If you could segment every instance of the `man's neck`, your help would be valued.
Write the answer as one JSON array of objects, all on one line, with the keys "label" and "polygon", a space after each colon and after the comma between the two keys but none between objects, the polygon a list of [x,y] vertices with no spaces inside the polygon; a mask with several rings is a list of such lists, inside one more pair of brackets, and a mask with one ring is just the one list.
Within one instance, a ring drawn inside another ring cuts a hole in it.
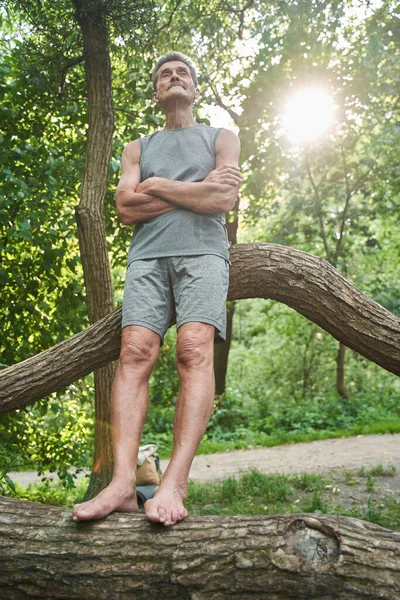
[{"label": "man's neck", "polygon": [[179,109],[179,107],[174,108],[166,112],[166,120],[164,129],[168,130],[171,129],[177,129],[179,128],[196,126],[197,124],[193,116],[192,107],[187,107],[187,109]]}]

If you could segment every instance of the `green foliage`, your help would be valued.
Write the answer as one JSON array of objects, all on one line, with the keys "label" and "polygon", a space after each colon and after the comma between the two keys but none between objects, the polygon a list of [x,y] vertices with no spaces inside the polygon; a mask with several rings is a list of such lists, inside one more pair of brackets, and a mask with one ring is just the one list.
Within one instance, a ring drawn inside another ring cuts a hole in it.
[{"label": "green foliage", "polygon": [[[17,411],[13,414],[0,417],[0,428],[4,451],[0,458],[0,463],[2,471],[7,473],[17,466],[39,471],[40,474],[47,471],[56,472],[65,487],[73,487],[75,476],[69,472],[70,467],[78,467],[89,466],[93,442],[93,384],[88,377],[87,382],[71,386],[64,393],[54,394],[49,399],[45,399],[37,403],[28,411]],[[14,466],[10,463],[12,459],[19,464]]]},{"label": "green foliage", "polygon": [[1,263],[0,280],[2,292],[1,310],[2,314],[1,361],[3,366],[12,364],[44,349],[74,333],[86,324],[86,310],[83,299],[80,262],[75,230],[73,204],[76,200],[77,181],[73,173],[81,168],[83,140],[74,135],[68,140],[69,132],[84,127],[85,114],[77,121],[75,112],[55,101],[44,80],[26,60],[27,48],[18,39],[12,46],[4,36],[0,42],[2,50],[2,66],[0,70],[0,87],[2,95],[2,109],[0,113],[0,133],[2,137],[0,164],[3,174],[2,194],[0,198],[0,243]]},{"label": "green foliage", "polygon": [[179,378],[176,367],[176,327],[171,327],[168,331],[165,337],[163,346],[160,348],[160,352],[155,369],[150,379],[150,395],[153,407],[162,407],[163,409],[174,406],[179,389]]},{"label": "green foliage", "polygon": [[16,483],[12,490],[5,494],[19,499],[65,507],[72,507],[74,503],[82,502],[88,485],[88,478],[83,477],[78,480],[73,487],[67,487],[61,483],[53,480],[46,479],[35,484],[31,484],[26,488]]},{"label": "green foliage", "polygon": [[[297,247],[329,259],[361,289],[394,313],[400,314],[398,284],[400,184],[397,151],[399,143],[398,113],[399,57],[397,4],[390,0],[374,5],[344,1],[257,3],[242,9],[221,6],[220,0],[172,2],[128,2],[102,2],[103,17],[109,28],[115,114],[115,132],[105,207],[105,224],[117,304],[121,303],[126,254],[133,228],[120,225],[113,200],[123,147],[129,140],[153,133],[164,123],[159,107],[152,104],[150,71],[158,55],[175,47],[197,58],[203,105],[222,103],[234,109],[242,143],[242,163],[245,180],[239,239],[245,241],[267,240]],[[72,2],[35,3],[5,2],[2,18],[0,81],[0,169],[3,175],[0,207],[1,367],[16,363],[83,329],[88,324],[74,213],[78,203],[87,129],[87,106],[81,35]],[[287,307],[269,301],[251,300],[237,303],[226,393],[217,401],[202,449],[276,443],[384,428],[398,430],[400,385],[395,377],[349,351],[346,355],[346,383],[351,399],[345,402],[335,394],[336,340]],[[12,456],[21,464],[58,471],[65,485],[72,485],[67,466],[88,466],[93,437],[93,400],[91,379],[43,402],[0,420],[0,432],[4,441],[3,474],[9,473]],[[282,129],[281,112],[289,92],[317,81],[333,93],[338,109],[336,126],[326,138],[302,148],[291,147]],[[142,441],[157,441],[163,456],[171,450],[173,414],[179,382],[175,366],[175,333],[169,332],[150,383],[151,406]]]},{"label": "green foliage", "polygon": [[8,474],[19,466],[20,459],[16,449],[10,452],[4,445],[0,445],[0,495],[6,495],[9,490],[14,493],[16,489],[15,484]]}]

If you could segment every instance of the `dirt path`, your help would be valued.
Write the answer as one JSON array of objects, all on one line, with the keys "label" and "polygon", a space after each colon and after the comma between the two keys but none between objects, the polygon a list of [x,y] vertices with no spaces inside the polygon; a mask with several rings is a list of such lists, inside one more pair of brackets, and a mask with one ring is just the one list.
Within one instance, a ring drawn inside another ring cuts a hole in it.
[{"label": "dirt path", "polygon": [[[208,482],[238,475],[242,472],[254,468],[265,473],[327,473],[331,470],[347,470],[373,467],[379,465],[386,467],[394,466],[397,470],[396,479],[400,479],[400,434],[386,434],[382,435],[360,436],[284,445],[276,447],[244,450],[196,456],[189,476],[193,481]],[[25,486],[38,480],[37,472],[9,473],[12,480],[16,481]],[[161,468],[164,473],[169,460],[161,460]]]},{"label": "dirt path", "polygon": [[[265,473],[325,473],[332,469],[339,470],[366,468],[381,465],[385,467],[395,466],[400,472],[400,434],[385,434],[333,439],[302,443],[291,444],[269,448],[243,450],[207,455],[200,455],[195,457],[190,474],[192,480],[202,482],[216,480],[238,475],[242,472],[254,468]],[[168,461],[161,461],[163,472]]]}]

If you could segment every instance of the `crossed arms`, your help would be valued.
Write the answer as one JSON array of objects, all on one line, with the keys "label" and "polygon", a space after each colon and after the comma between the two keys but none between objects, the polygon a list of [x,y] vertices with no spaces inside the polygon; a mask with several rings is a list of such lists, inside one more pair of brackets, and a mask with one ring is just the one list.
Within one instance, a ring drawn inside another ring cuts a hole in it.
[{"label": "crossed arms", "polygon": [[216,146],[216,168],[201,182],[181,182],[158,177],[152,177],[140,183],[140,151],[139,140],[131,141],[125,148],[122,155],[122,174],[115,194],[117,212],[123,224],[128,225],[142,223],[180,207],[201,214],[208,214],[225,213],[233,208],[242,179],[238,165],[240,146],[237,136],[231,131],[222,129],[217,139]]}]

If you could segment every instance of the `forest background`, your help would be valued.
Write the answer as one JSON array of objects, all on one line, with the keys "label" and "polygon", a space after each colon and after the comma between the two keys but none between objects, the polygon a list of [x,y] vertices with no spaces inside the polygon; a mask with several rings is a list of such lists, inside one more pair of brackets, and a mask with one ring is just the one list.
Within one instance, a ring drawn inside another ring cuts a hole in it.
[{"label": "forest background", "polygon": [[[294,247],[322,257],[346,275],[358,288],[392,312],[400,315],[399,280],[400,138],[399,115],[400,85],[400,8],[393,1],[277,2],[176,1],[172,2],[115,0],[101,3],[107,24],[113,84],[114,132],[104,212],[106,236],[116,306],[121,304],[127,248],[133,230],[120,224],[113,206],[122,150],[127,142],[163,127],[162,113],[151,101],[151,68],[158,56],[174,48],[192,56],[199,68],[201,97],[196,107],[198,121],[234,129],[242,141],[241,165],[244,177],[238,209],[228,216],[232,242],[267,241]],[[78,2],[1,2],[0,118],[2,187],[0,202],[1,368],[17,363],[84,329],[89,323],[75,212],[81,191],[88,123],[87,94],[82,53],[82,35],[75,15]],[[342,346],[327,333],[285,305],[269,300],[249,299],[228,306],[233,321],[226,380],[223,366],[213,415],[201,448],[204,452],[358,433],[400,431],[400,385],[397,377]],[[94,436],[94,384],[92,375],[47,398],[0,419],[2,472],[19,468],[56,470],[66,485],[74,485],[69,467],[91,466]],[[142,443],[157,442],[162,455],[167,457],[171,447],[174,405],[179,383],[175,367],[175,329],[170,329],[151,380],[149,412]],[[299,144],[290,139],[284,126],[284,109],[292,95],[304,89],[322,88],[335,104],[334,120],[323,135]]]}]

